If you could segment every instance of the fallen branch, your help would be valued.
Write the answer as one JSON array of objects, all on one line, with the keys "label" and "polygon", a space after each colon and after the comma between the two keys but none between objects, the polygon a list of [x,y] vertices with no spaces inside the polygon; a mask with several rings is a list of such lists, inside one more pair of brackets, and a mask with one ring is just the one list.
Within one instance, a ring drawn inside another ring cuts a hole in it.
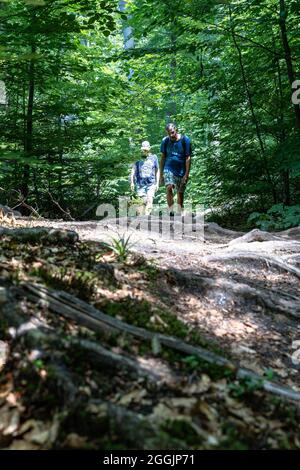
[{"label": "fallen branch", "polygon": [[75,221],[75,220],[71,215],[68,209],[67,211],[62,208],[59,203],[55,200],[50,192],[51,191],[47,191],[48,195],[49,195],[52,202],[58,207],[60,211],[68,217],[71,221]]},{"label": "fallen branch", "polygon": [[[79,219],[80,219],[90,212],[92,210],[98,206],[99,205],[99,201],[98,201],[96,202],[95,202],[86,209],[79,217]],[[75,220],[74,218],[73,220]]]},{"label": "fallen branch", "polygon": [[36,209],[26,203],[26,197],[23,196],[21,192],[13,189],[12,191],[16,192],[18,195],[20,199],[17,204],[13,207],[13,210],[21,206],[25,207],[26,208],[35,214],[39,219],[42,218]]}]

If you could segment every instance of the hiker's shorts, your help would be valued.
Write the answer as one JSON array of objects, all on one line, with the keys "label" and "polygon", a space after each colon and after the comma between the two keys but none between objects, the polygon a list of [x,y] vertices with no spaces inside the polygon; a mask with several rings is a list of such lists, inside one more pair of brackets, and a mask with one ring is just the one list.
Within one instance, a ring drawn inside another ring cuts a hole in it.
[{"label": "hiker's shorts", "polygon": [[137,196],[143,199],[145,203],[154,198],[156,189],[156,185],[152,185],[150,186],[145,186],[137,187]]},{"label": "hiker's shorts", "polygon": [[163,173],[165,187],[166,186],[172,185],[179,193],[184,193],[184,192],[186,188],[186,182],[183,182],[183,178],[175,176],[171,171],[168,170]]}]

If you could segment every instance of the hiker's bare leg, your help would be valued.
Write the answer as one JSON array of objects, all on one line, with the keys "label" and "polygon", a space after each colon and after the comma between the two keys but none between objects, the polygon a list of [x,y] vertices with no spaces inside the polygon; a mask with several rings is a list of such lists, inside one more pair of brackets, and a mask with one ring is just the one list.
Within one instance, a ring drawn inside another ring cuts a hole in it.
[{"label": "hiker's bare leg", "polygon": [[136,214],[137,216],[141,216],[144,215],[145,211],[145,204],[141,204],[137,207]]},{"label": "hiker's bare leg", "polygon": [[146,206],[145,209],[145,215],[150,215],[152,211],[153,206],[153,202],[155,195],[155,188],[153,185],[147,192]]},{"label": "hiker's bare leg", "polygon": [[142,197],[143,203],[140,207],[140,210],[138,215],[141,216],[145,215],[146,211],[147,203],[147,196],[144,196]]},{"label": "hiker's bare leg", "polygon": [[148,196],[146,205],[145,210],[145,215],[147,215],[151,214],[152,209],[153,205],[153,197],[149,197]]},{"label": "hiker's bare leg", "polygon": [[177,195],[177,204],[178,206],[177,211],[181,213],[183,211],[184,197],[184,193],[182,192],[178,192]]},{"label": "hiker's bare leg", "polygon": [[167,203],[170,211],[174,210],[173,209],[174,202],[173,191],[173,185],[169,185],[166,187],[167,195]]}]

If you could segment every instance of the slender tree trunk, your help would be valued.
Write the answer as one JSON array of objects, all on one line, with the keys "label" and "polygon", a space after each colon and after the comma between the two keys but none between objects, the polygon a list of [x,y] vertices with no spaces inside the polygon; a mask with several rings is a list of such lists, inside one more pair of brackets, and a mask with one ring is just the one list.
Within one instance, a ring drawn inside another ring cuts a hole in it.
[{"label": "slender tree trunk", "polygon": [[23,147],[25,150],[26,130],[26,120],[27,110],[26,112],[27,106],[27,79],[25,78],[27,75],[27,69],[24,63],[23,72],[23,77],[24,77],[23,81],[22,94],[22,106],[23,126]]},{"label": "slender tree trunk", "polygon": [[[133,35],[133,31],[132,27],[128,26],[124,26],[126,27],[123,27],[124,49],[127,50],[131,49],[135,47],[135,43]],[[124,13],[126,12],[127,2],[127,0],[120,0],[119,3],[119,10]],[[130,69],[128,77],[129,81],[131,79],[134,73],[134,69]],[[130,18],[130,16],[127,17]]]},{"label": "slender tree trunk", "polygon": [[[285,59],[287,68],[288,77],[291,88],[291,94],[292,92],[292,85],[296,79],[294,73],[292,59],[291,51],[288,39],[287,32],[286,24],[287,12],[287,8],[285,4],[285,0],[279,0],[279,6],[280,10],[279,21],[282,42],[285,55]],[[300,130],[300,104],[293,104],[296,121],[296,127]]]},{"label": "slender tree trunk", "polygon": [[[32,155],[33,146],[32,142],[33,136],[33,110],[34,102],[35,80],[35,66],[34,57],[30,60],[29,67],[29,76],[28,97],[26,117],[26,129],[24,143],[24,149],[26,156]],[[29,164],[24,165],[23,178],[21,189],[22,194],[25,199],[28,195],[29,189],[30,167]],[[31,54],[34,55],[36,51],[35,45],[31,45]]]},{"label": "slender tree trunk", "polygon": [[291,205],[290,185],[290,173],[288,169],[284,169],[283,171],[282,169],[282,175],[284,191],[283,198],[283,203],[288,206]]},{"label": "slender tree trunk", "polygon": [[[278,88],[279,110],[278,122],[280,129],[280,133],[279,138],[281,143],[284,143],[286,139],[285,125],[284,120],[283,105],[284,101],[282,84],[281,71],[280,63],[277,56],[276,58],[277,71],[278,81]],[[291,205],[290,184],[290,180],[289,169],[282,169],[281,173],[283,184],[283,201],[285,205]]]},{"label": "slender tree trunk", "polygon": [[64,204],[63,182],[63,167],[64,163],[63,159],[64,153],[64,143],[66,140],[67,128],[66,130],[66,125],[64,122],[62,114],[59,118],[58,125],[59,143],[58,156],[60,168],[58,171],[58,188],[59,202],[60,204]]},{"label": "slender tree trunk", "polygon": [[232,22],[231,11],[230,12],[231,31],[234,44],[238,54],[239,63],[241,71],[242,77],[243,82],[253,121],[255,126],[257,139],[259,143],[261,156],[263,161],[267,180],[270,186],[272,193],[274,203],[277,203],[277,195],[275,187],[271,177],[266,156],[264,144],[261,133],[257,117],[256,116],[251,92],[246,75],[241,49],[237,41],[234,29]]},{"label": "slender tree trunk", "polygon": [[60,167],[58,177],[58,188],[59,200],[60,204],[64,204],[63,184],[63,152],[62,149],[59,153],[59,161]]},{"label": "slender tree trunk", "polygon": [[34,190],[35,198],[37,203],[41,200],[40,197],[39,189],[38,184],[37,174],[36,169],[33,169],[32,173],[33,181]]},{"label": "slender tree trunk", "polygon": [[[170,76],[171,90],[172,88],[171,95],[171,100],[169,104],[167,114],[169,122],[171,119],[172,121],[172,116],[176,116],[177,112],[176,93],[175,89],[176,85],[176,71],[177,67],[176,52],[176,44],[177,40],[176,36],[174,32],[171,32],[170,41],[171,39],[171,45],[172,49],[174,52],[171,59],[170,66]],[[176,21],[175,17],[174,19],[174,23]]]}]

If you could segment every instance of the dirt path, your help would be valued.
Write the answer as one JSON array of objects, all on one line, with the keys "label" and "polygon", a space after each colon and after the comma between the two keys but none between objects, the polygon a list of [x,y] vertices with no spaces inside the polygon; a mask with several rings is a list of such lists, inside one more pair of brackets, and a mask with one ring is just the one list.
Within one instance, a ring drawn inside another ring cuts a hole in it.
[{"label": "dirt path", "polygon": [[19,220],[19,226],[43,226],[73,230],[78,233],[81,240],[111,241],[112,237],[129,236],[132,243],[132,249],[157,265],[161,269],[170,270],[178,281],[170,301],[179,318],[189,325],[197,327],[206,340],[214,342],[239,361],[241,365],[262,374],[272,368],[271,375],[277,380],[300,392],[299,366],[292,362],[293,342],[300,339],[300,301],[299,297],[300,259],[300,229],[291,229],[285,232],[269,234],[255,230],[247,234],[224,229],[213,223],[204,225],[204,237],[201,237],[201,226],[189,225],[185,231],[186,235],[180,236],[182,228],[179,221],[171,221],[172,228],[170,236],[164,224],[165,235],[160,234],[162,227],[156,218],[152,219],[152,232],[145,231],[145,218],[141,217],[132,222],[141,222],[144,226],[141,231],[130,227],[126,230],[126,221],[120,218],[118,227],[113,220],[101,222],[85,222],[33,221]]},{"label": "dirt path", "polygon": [[[113,443],[126,448],[160,449],[239,448],[299,448],[299,366],[292,361],[300,336],[299,319],[300,229],[273,234],[256,231],[245,234],[224,229],[215,224],[197,225],[197,219],[182,226],[179,220],[162,222],[154,218],[151,222],[152,232],[147,231],[149,221],[141,218],[128,221],[136,225],[126,230],[126,220],[106,220],[101,223],[19,219],[3,222],[0,231],[0,448],[17,449],[33,449],[107,448]],[[112,238],[128,240],[132,243],[130,255],[124,260],[102,242],[113,244]],[[278,394],[295,403],[279,399]]]}]

